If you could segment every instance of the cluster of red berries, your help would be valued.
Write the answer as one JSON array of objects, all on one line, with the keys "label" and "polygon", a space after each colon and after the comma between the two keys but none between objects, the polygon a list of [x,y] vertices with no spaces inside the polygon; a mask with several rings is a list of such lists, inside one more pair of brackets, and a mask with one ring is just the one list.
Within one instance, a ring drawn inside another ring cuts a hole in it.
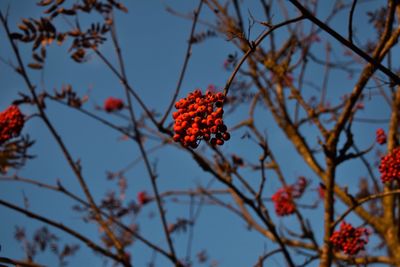
[{"label": "cluster of red berries", "polygon": [[14,137],[17,137],[20,133],[24,125],[24,116],[17,105],[12,105],[7,108],[7,109],[0,113],[0,144],[1,144],[5,142]]},{"label": "cluster of red berries", "polygon": [[396,179],[400,182],[400,147],[393,149],[393,151],[385,156],[381,158],[380,164],[379,167],[379,171],[381,174],[381,179],[382,183],[391,182]]},{"label": "cluster of red berries", "polygon": [[175,121],[173,128],[175,134],[173,138],[175,142],[179,142],[186,147],[197,148],[201,140],[209,141],[211,145],[223,145],[225,140],[226,141],[230,139],[230,135],[227,131],[227,127],[222,118],[224,112],[223,105],[225,97],[221,92],[215,93],[208,90],[204,96],[201,91],[198,89],[193,92],[189,93],[187,97],[180,100],[175,103],[175,108],[179,111],[173,112],[173,118]]},{"label": "cluster of red berries", "polygon": [[356,255],[360,251],[365,250],[365,246],[368,242],[369,230],[363,227],[359,227],[355,228],[350,224],[343,221],[340,226],[340,230],[333,233],[330,239],[332,243],[335,250],[339,250],[343,252],[348,255]]},{"label": "cluster of red berries", "polygon": [[123,109],[124,105],[123,101],[120,99],[112,97],[109,97],[105,100],[104,105],[104,109],[105,111],[110,113],[111,112],[117,111]]},{"label": "cluster of red berries", "polygon": [[137,198],[138,202],[140,205],[144,205],[148,203],[151,200],[146,191],[140,191],[139,193],[138,191]]},{"label": "cluster of red berries", "polygon": [[274,194],[271,199],[274,203],[275,211],[278,216],[285,216],[290,215],[294,213],[296,209],[294,201],[295,198],[300,198],[304,192],[307,185],[307,180],[302,175],[295,184],[281,188],[276,192]]},{"label": "cluster of red berries", "polygon": [[385,133],[383,129],[382,128],[378,128],[380,129],[377,129],[376,134],[376,142],[381,145],[385,144],[387,140],[387,138]]}]

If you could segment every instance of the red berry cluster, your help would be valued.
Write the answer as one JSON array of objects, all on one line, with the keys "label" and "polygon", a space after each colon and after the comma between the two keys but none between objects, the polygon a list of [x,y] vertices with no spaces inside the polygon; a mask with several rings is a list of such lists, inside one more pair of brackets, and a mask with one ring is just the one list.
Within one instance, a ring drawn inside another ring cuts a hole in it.
[{"label": "red berry cluster", "polygon": [[400,182],[400,147],[393,149],[393,151],[385,156],[381,158],[381,161],[379,166],[379,170],[381,174],[381,179],[382,183],[391,182],[396,179]]},{"label": "red berry cluster", "polygon": [[150,197],[148,196],[146,191],[140,191],[139,193],[138,191],[137,198],[138,202],[140,205],[144,205],[148,203],[150,201]]},{"label": "red berry cluster", "polygon": [[109,113],[112,112],[120,110],[124,107],[124,104],[122,100],[117,98],[111,97],[109,97],[105,100],[104,105],[104,110]]},{"label": "red berry cluster", "polygon": [[189,93],[187,97],[176,101],[175,108],[179,110],[173,113],[173,117],[175,121],[173,128],[175,134],[173,138],[175,142],[180,142],[183,146],[188,147],[197,148],[201,140],[209,141],[211,145],[223,145],[225,140],[226,141],[230,139],[230,135],[227,131],[227,127],[222,118],[224,112],[223,107],[225,96],[221,93],[214,93],[208,90],[204,96],[201,91],[198,89],[193,92]]},{"label": "red berry cluster", "polygon": [[381,145],[385,144],[387,140],[387,138],[385,133],[383,129],[382,128],[378,128],[380,129],[377,129],[376,134],[376,142]]},{"label": "red berry cluster", "polygon": [[0,144],[4,143],[5,142],[14,137],[17,137],[20,133],[24,125],[24,116],[21,112],[18,106],[14,105],[10,105],[7,109],[0,113]]},{"label": "red berry cluster", "polygon": [[295,184],[281,188],[272,196],[272,200],[274,203],[275,211],[278,216],[285,216],[293,214],[296,210],[294,200],[296,198],[300,198],[304,192],[307,185],[307,180],[302,175]]},{"label": "red berry cluster", "polygon": [[278,216],[285,216],[293,214],[295,211],[295,204],[293,200],[292,192],[292,188],[290,186],[286,187],[280,188],[277,192],[276,191],[272,197],[272,201],[274,202],[275,211]]},{"label": "red berry cluster", "polygon": [[365,250],[365,246],[368,242],[369,230],[363,227],[359,227],[355,228],[350,224],[343,221],[340,226],[340,230],[333,233],[330,239],[332,243],[335,250],[339,250],[343,252],[348,255],[356,255],[360,251]]}]

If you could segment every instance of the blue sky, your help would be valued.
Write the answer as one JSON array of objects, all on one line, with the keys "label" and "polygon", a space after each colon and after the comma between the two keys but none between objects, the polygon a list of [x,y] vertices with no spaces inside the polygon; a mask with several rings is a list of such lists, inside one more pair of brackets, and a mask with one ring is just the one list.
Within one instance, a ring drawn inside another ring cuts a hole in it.
[{"label": "blue sky", "polygon": [[[197,1],[125,1],[129,11],[128,15],[118,11],[116,20],[118,33],[130,83],[148,106],[161,113],[165,111],[176,85],[183,60],[192,22],[172,15],[164,9],[168,5],[183,13],[191,12],[197,5]],[[107,181],[105,172],[120,170],[140,155],[137,145],[130,141],[120,141],[120,134],[77,112],[61,105],[49,102],[46,111],[74,157],[81,160],[84,175],[97,202],[107,192],[118,189],[115,181]],[[204,206],[195,227],[192,256],[206,248],[209,256],[223,266],[252,266],[263,252],[276,247],[255,231],[248,230],[245,223],[227,211],[213,206]],[[53,45],[49,48],[44,74],[30,69],[29,74],[40,91],[58,89],[70,83],[81,96],[89,93],[89,100],[83,107],[115,123],[124,123],[118,117],[94,110],[96,105],[101,105],[108,96],[123,97],[125,92],[118,80],[93,53],[85,64],[78,64],[69,59],[68,45],[61,46]],[[36,141],[30,153],[38,156],[17,173],[21,176],[52,184],[59,179],[64,186],[83,196],[76,180],[56,144],[43,123],[38,118],[32,118],[26,125],[23,132]],[[55,219],[96,239],[98,228],[92,223],[83,223],[79,215],[70,210],[74,203],[61,195],[35,187],[18,183],[1,181],[0,198],[22,206],[24,194],[29,197],[31,210]],[[230,74],[222,67],[227,55],[236,51],[235,47],[224,38],[215,37],[193,47],[193,52],[182,87],[180,98],[195,88],[205,89],[210,83],[222,88]],[[150,161],[157,166],[159,188],[163,191],[186,189],[207,184],[212,178],[195,164],[190,155],[174,147],[168,146],[149,155]],[[311,189],[319,185],[316,177],[285,139],[266,108],[257,108],[257,124],[267,136],[279,162],[284,166],[284,173],[292,182],[301,174],[312,180]],[[3,226],[0,230],[1,257],[23,258],[20,247],[13,239],[14,225],[24,226],[29,234],[42,225],[10,210],[0,207],[0,214]],[[0,110],[4,109],[18,96],[18,92],[29,93],[21,78],[5,64],[0,64]],[[156,206],[152,204],[143,209],[137,222],[143,235],[161,246],[166,247],[158,217],[148,218],[152,213],[157,214]],[[236,153],[256,163],[262,152],[259,147],[250,140],[240,138],[245,132],[240,130],[232,134],[232,140],[220,149],[226,153]],[[0,8],[3,12],[10,2],[9,24],[14,31],[21,18],[40,16],[40,10],[33,1],[1,1]],[[137,192],[144,190],[151,192],[150,182],[142,161],[127,172],[128,183],[127,200],[136,199]],[[358,6],[355,17],[355,34],[360,43],[374,37],[371,27],[364,27],[367,19],[365,12],[372,10],[379,5],[379,1],[369,1]],[[355,80],[348,79],[342,71],[333,71],[328,84],[328,97],[334,103],[351,90]],[[367,174],[359,162],[351,162],[338,169],[338,182],[354,191],[359,178]],[[54,233],[62,238],[62,242],[77,243],[81,248],[75,257],[70,260],[71,266],[101,265],[101,259],[95,256],[81,243],[68,236],[50,228]],[[366,109],[359,113],[360,117],[387,118],[389,109],[380,97],[365,100]],[[376,125],[355,123],[354,132],[360,147],[365,148],[374,142]],[[135,266],[144,266],[152,258],[152,252],[136,241],[130,249]],[[338,58],[343,58],[344,49],[325,33],[320,33],[321,42],[312,47],[316,54],[323,52],[327,42],[331,43]],[[189,213],[188,205],[167,203],[167,217],[170,222]],[[347,12],[342,12],[329,24],[346,36]],[[7,60],[15,61],[1,28],[0,56]],[[248,114],[245,106],[224,118],[229,125],[234,125]],[[187,235],[174,235],[179,256],[183,258],[186,254]],[[323,67],[314,67],[308,74],[308,78],[318,85],[322,83]],[[306,211],[315,229],[321,229],[321,210]],[[269,196],[280,187],[271,171],[265,195]],[[53,266],[57,263],[49,252],[37,257],[37,262]],[[258,182],[259,173],[244,169],[243,174],[251,183]],[[261,9],[252,3],[247,8],[252,15],[263,20]],[[295,229],[296,225],[293,218],[277,218],[276,222]],[[109,42],[100,49],[115,62],[114,51]],[[204,6],[200,19],[214,22],[213,14]],[[30,62],[30,46],[20,46],[25,63]],[[314,128],[310,127],[302,132],[308,140],[315,140]],[[332,7],[324,4],[320,6],[319,13],[322,19]],[[278,255],[270,260],[273,266],[286,266]],[[311,203],[317,198],[314,191],[299,202]],[[274,24],[282,20],[281,10],[275,6]],[[23,111],[30,115],[36,112],[33,107],[23,106]],[[256,37],[262,29],[259,25],[252,29],[252,38]],[[165,260],[158,256],[155,266],[167,266]],[[278,39],[287,35],[286,30],[277,32]],[[91,19],[81,16],[82,25],[86,25]],[[315,95],[315,90],[310,87],[306,94]],[[145,147],[150,148],[157,143],[148,141]],[[213,182],[213,188],[224,188],[217,182]],[[203,25],[198,25],[198,31],[208,29]],[[295,15],[294,8],[290,7],[289,14]],[[136,103],[135,111],[142,112]],[[246,22],[249,15],[243,11]],[[356,225],[360,222],[351,217]],[[304,27],[309,27],[310,23],[304,23]],[[44,86],[40,82],[43,74]]]}]

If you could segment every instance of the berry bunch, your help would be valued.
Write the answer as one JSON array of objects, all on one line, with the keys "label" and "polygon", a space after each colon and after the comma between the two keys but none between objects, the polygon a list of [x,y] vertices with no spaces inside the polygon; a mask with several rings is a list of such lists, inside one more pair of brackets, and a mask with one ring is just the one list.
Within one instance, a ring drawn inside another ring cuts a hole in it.
[{"label": "berry bunch", "polygon": [[117,98],[111,97],[109,97],[105,100],[104,105],[104,110],[109,113],[112,112],[120,110],[124,107],[124,104],[122,100]]},{"label": "berry bunch", "polygon": [[173,128],[175,134],[173,138],[175,142],[180,142],[183,146],[188,147],[197,148],[201,140],[209,141],[211,145],[223,145],[225,140],[226,141],[230,139],[230,135],[227,131],[227,127],[222,118],[224,112],[223,107],[225,96],[221,93],[214,93],[208,90],[204,96],[201,91],[198,89],[193,92],[189,93],[187,97],[179,100],[175,104],[175,108],[179,111],[173,112],[173,117],[175,121]]},{"label": "berry bunch", "polygon": [[377,129],[376,134],[376,142],[381,145],[385,144],[387,140],[387,138],[385,133],[383,129],[382,128],[378,128],[380,129]]},{"label": "berry bunch", "polygon": [[286,187],[280,188],[277,192],[276,191],[272,197],[272,201],[274,202],[275,211],[278,216],[285,216],[293,214],[295,211],[295,204],[293,200],[292,189],[290,186]]},{"label": "berry bunch", "polygon": [[274,203],[275,211],[278,216],[285,216],[290,215],[294,213],[296,208],[295,207],[294,198],[300,198],[304,192],[307,185],[307,181],[305,177],[300,176],[298,180],[295,184],[287,186],[281,188],[272,196],[272,200]]},{"label": "berry bunch", "polygon": [[138,191],[137,198],[138,202],[140,205],[144,205],[148,203],[150,201],[150,197],[148,195],[146,191],[140,191],[139,193]]},{"label": "berry bunch", "polygon": [[14,137],[17,137],[20,133],[24,125],[24,116],[21,112],[18,106],[14,105],[10,105],[7,109],[0,113],[0,144],[4,143],[5,142]]},{"label": "berry bunch", "polygon": [[381,174],[381,179],[382,183],[391,182],[396,179],[400,182],[400,147],[393,149],[393,151],[385,156],[381,158],[381,161],[379,167],[379,171]]},{"label": "berry bunch", "polygon": [[333,245],[335,250],[339,250],[343,252],[348,255],[356,255],[360,251],[365,250],[365,246],[368,242],[369,230],[363,227],[359,227],[355,228],[350,224],[343,221],[340,226],[340,230],[333,233],[330,239]]}]

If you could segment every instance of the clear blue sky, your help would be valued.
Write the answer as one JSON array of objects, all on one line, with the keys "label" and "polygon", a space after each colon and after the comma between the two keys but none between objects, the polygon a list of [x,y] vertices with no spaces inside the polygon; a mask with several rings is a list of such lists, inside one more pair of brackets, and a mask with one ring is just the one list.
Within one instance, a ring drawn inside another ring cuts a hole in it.
[{"label": "clear blue sky", "polygon": [[[171,15],[164,9],[168,5],[183,13],[191,12],[197,5],[197,1],[125,1],[129,10],[129,14],[117,13],[118,34],[130,82],[146,104],[161,113],[166,109],[176,85],[183,60],[191,25],[191,21]],[[120,134],[73,110],[50,102],[46,109],[52,121],[71,151],[74,158],[81,160],[84,176],[97,200],[112,189],[118,192],[116,181],[106,181],[106,171],[118,171],[139,156],[138,147],[132,141],[120,141]],[[204,206],[194,231],[193,256],[203,249],[223,267],[234,266],[253,266],[262,252],[276,247],[256,232],[248,230],[245,223],[227,211],[217,207]],[[68,45],[61,46],[53,45],[48,50],[48,59],[43,75],[44,89],[39,71],[29,71],[29,75],[38,87],[38,91],[60,89],[62,85],[71,84],[80,95],[89,94],[89,100],[84,107],[111,121],[122,123],[117,117],[95,111],[95,105],[101,105],[108,96],[124,97],[123,89],[118,80],[93,53],[86,64],[76,64],[67,55]],[[43,123],[38,118],[32,118],[22,131],[36,141],[30,153],[38,156],[17,173],[21,176],[52,184],[60,179],[63,185],[83,196],[76,180],[56,144]],[[55,219],[96,239],[98,229],[92,223],[86,224],[82,222],[79,215],[71,210],[73,202],[61,195],[32,186],[11,182],[1,182],[0,197],[23,207],[23,195],[29,196],[29,209]],[[193,54],[182,86],[181,97],[196,88],[205,89],[210,83],[222,87],[231,73],[223,70],[223,63],[229,53],[236,52],[235,47],[223,38],[216,37],[193,47]],[[167,147],[150,154],[150,161],[157,165],[158,183],[161,191],[195,188],[199,185],[206,185],[211,177],[200,169],[188,154],[173,147]],[[312,171],[308,169],[289,143],[285,140],[266,109],[257,109],[260,129],[266,133],[279,162],[284,166],[284,174],[292,181],[302,174],[312,181],[310,188],[317,188],[318,181]],[[0,206],[0,216],[2,223],[0,230],[1,257],[23,258],[20,246],[13,239],[14,225],[24,226],[29,236],[42,224],[32,220]],[[2,62],[0,68],[0,110],[4,109],[18,96],[18,92],[29,93],[21,78]],[[143,235],[161,246],[166,247],[155,205],[151,204],[143,209],[137,222]],[[35,5],[36,1],[2,0],[0,6],[2,12],[10,4],[10,25],[13,30],[22,18],[40,16],[40,9]],[[245,132],[241,130],[233,133],[232,138],[221,150],[227,153],[235,153],[255,162],[261,154],[259,147],[250,140],[240,138]],[[127,173],[128,183],[127,200],[136,199],[137,192],[144,190],[151,192],[150,182],[142,161]],[[102,261],[78,241],[50,227],[53,232],[65,242],[80,244],[80,251],[70,260],[70,266],[100,266]],[[379,5],[379,1],[370,1],[366,4],[360,3],[355,16],[355,33],[360,43],[374,37],[371,28],[365,27],[367,19],[365,12]],[[347,79],[344,73],[335,71],[329,81],[329,98],[336,104],[344,94],[351,90],[355,80]],[[360,163],[350,163],[340,168],[338,172],[338,182],[353,189],[358,182],[358,178],[367,174]],[[388,109],[380,97],[365,100],[366,109],[360,112],[359,117],[388,118]],[[354,131],[359,147],[365,148],[373,142],[377,125],[355,123]],[[136,241],[130,249],[135,266],[144,266],[152,258],[152,252]],[[167,202],[167,217],[170,222],[189,214],[188,206]],[[342,57],[344,49],[328,36],[320,33],[321,42],[312,49],[317,53],[324,51],[327,42],[331,43],[338,58]],[[3,59],[15,61],[3,29],[0,29],[0,55]],[[347,12],[338,15],[330,24],[340,32],[346,35]],[[307,213],[319,238],[318,229],[322,229],[321,209]],[[174,235],[179,256],[185,258],[187,235]],[[225,120],[232,126],[248,113],[245,106],[229,116]],[[37,256],[36,262],[55,267],[55,258],[49,253]],[[265,195],[269,196],[280,186],[271,171]],[[308,74],[318,86],[322,81],[323,68],[315,68]],[[275,219],[289,229],[296,229],[295,220],[291,218]],[[243,174],[250,182],[258,181],[259,173],[244,169]],[[270,258],[268,266],[285,266],[281,256]],[[21,44],[21,50],[25,63],[30,62],[30,48]],[[263,20],[260,8],[255,5],[248,9],[254,17]],[[212,13],[205,6],[200,19],[215,21]],[[316,193],[312,191],[299,202],[310,203],[317,198]],[[320,8],[320,17],[324,17],[332,6],[324,3]],[[107,55],[113,55],[113,49],[109,43],[100,48]],[[274,23],[281,21],[282,15],[277,7],[274,14]],[[170,266],[159,255],[155,266]],[[23,111],[30,115],[36,111],[33,107],[23,106]],[[252,31],[252,39],[257,36],[262,28],[256,26]],[[310,130],[303,131],[309,140],[315,137]],[[247,7],[242,9],[246,23],[248,16]],[[81,15],[82,25],[91,21]],[[207,26],[199,25],[197,30],[207,30]],[[157,143],[149,142],[145,146],[150,148]],[[221,188],[218,182],[214,182],[213,188]],[[315,92],[313,88],[307,88],[312,96]],[[356,218],[352,218],[356,226],[359,222]],[[292,6],[288,12],[295,14]],[[284,29],[278,34],[286,35]],[[157,215],[149,219],[150,214]]]}]

